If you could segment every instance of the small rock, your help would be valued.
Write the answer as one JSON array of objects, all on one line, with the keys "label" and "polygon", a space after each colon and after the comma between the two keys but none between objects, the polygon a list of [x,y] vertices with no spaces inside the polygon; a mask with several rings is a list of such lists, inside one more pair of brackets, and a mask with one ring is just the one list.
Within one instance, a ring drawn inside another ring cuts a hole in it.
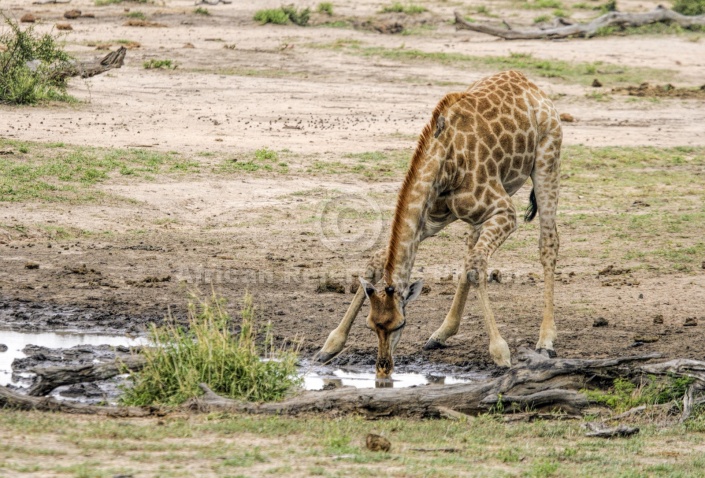
[{"label": "small rock", "polygon": [[501,283],[502,281],[502,276],[501,272],[497,269],[491,271],[489,278],[489,282],[493,282]]},{"label": "small rock", "polygon": [[20,18],[20,22],[25,23],[35,23],[37,19],[36,18],[33,14],[29,13],[27,13]]},{"label": "small rock", "polygon": [[638,335],[634,337],[634,342],[650,343],[658,342],[659,338],[658,336],[643,335]]},{"label": "small rock", "polygon": [[0,344],[0,353],[5,352],[8,350],[8,346],[4,344]]},{"label": "small rock", "polygon": [[58,23],[56,24],[56,28],[57,30],[66,31],[72,31],[73,29],[71,25],[67,23]]},{"label": "small rock", "polygon": [[358,290],[360,286],[359,282],[355,280],[351,283],[350,289],[350,293],[353,294],[355,294]]},{"label": "small rock", "polygon": [[595,78],[590,86],[598,88],[603,86],[601,82],[597,79]]},{"label": "small rock", "polygon": [[422,288],[421,294],[424,295],[426,295],[430,293],[432,289],[431,288],[430,286],[424,284]]},{"label": "small rock", "polygon": [[696,317],[689,317],[688,319],[687,317],[683,325],[686,326],[697,326],[698,322]]},{"label": "small rock", "polygon": [[182,48],[189,49],[194,49],[195,47],[192,43],[188,42],[184,44]]},{"label": "small rock", "polygon": [[39,264],[31,261],[29,261],[24,264],[25,269],[30,269],[30,270],[39,268]]},{"label": "small rock", "polygon": [[643,293],[640,293],[638,297],[639,299],[643,299],[644,298]]},{"label": "small rock", "polygon": [[575,119],[571,114],[567,113],[561,113],[560,116],[560,120],[563,122],[568,122],[570,123],[575,122]]},{"label": "small rock", "polygon": [[599,317],[595,319],[593,323],[593,327],[604,327],[609,325],[609,323],[607,319],[603,317]]},{"label": "small rock", "polygon": [[375,451],[381,451],[388,452],[391,448],[391,442],[387,439],[379,435],[369,433],[366,438],[366,446],[368,450]]},{"label": "small rock", "polygon": [[663,316],[659,314],[660,315],[655,316],[653,320],[653,323],[656,324],[663,324],[664,322]]},{"label": "small rock", "polygon": [[70,10],[65,12],[63,16],[67,19],[75,19],[80,17],[82,13],[80,10],[74,9],[75,10]]}]

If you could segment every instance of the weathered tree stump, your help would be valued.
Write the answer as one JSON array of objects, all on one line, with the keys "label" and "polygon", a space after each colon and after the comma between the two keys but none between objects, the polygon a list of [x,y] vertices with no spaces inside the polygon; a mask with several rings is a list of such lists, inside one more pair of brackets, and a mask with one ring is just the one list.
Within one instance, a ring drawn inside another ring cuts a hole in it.
[{"label": "weathered tree stump", "polygon": [[100,60],[67,63],[51,71],[50,78],[56,81],[62,81],[69,77],[79,76],[82,78],[89,78],[106,72],[112,69],[122,67],[127,50],[125,47],[120,47],[118,50],[111,52]]}]

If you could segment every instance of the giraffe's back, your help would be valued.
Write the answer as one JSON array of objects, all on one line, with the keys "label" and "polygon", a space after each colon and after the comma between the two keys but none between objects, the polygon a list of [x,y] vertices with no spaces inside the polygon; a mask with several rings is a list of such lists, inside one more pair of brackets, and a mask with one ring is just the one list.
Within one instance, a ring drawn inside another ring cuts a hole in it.
[{"label": "giraffe's back", "polygon": [[460,217],[476,222],[492,212],[485,207],[498,198],[511,196],[527,181],[536,165],[537,152],[545,142],[557,143],[560,148],[561,132],[558,114],[548,96],[522,74],[515,71],[507,71],[476,82],[461,96],[442,112],[447,130],[437,139],[445,144],[447,154],[439,182],[444,190],[438,192],[447,197],[449,207]]}]

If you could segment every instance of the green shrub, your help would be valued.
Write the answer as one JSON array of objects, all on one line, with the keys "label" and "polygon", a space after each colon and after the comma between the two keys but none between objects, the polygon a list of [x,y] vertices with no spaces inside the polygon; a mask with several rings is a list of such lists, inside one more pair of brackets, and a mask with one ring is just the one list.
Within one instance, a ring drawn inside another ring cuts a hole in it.
[{"label": "green shrub", "polygon": [[266,9],[257,11],[254,16],[254,20],[264,24],[270,23],[277,24],[285,24],[290,21],[295,24],[300,26],[304,26],[308,23],[310,16],[310,8],[305,8],[299,11],[292,4],[275,9]]},{"label": "green shrub", "polygon": [[705,0],[676,0],[673,4],[673,10],[684,15],[689,15],[693,16],[698,15],[705,14]]},{"label": "green shrub", "polygon": [[318,4],[317,8],[317,12],[320,13],[324,13],[330,16],[334,15],[333,14],[333,4],[330,2],[322,2]]},{"label": "green shrub", "polygon": [[66,81],[53,76],[51,71],[67,66],[72,59],[57,43],[57,38],[49,34],[40,35],[35,33],[32,26],[22,30],[18,24],[3,15],[7,30],[0,32],[0,43],[5,47],[4,51],[0,51],[0,102],[12,104],[34,104],[42,101],[53,100],[71,101],[75,99],[66,94]]},{"label": "green shrub", "polygon": [[133,12],[128,12],[125,17],[139,19],[143,20],[146,19],[146,16],[143,12],[139,11],[131,11]]},{"label": "green shrub", "polygon": [[210,15],[209,9],[201,7],[197,7],[194,11],[195,14],[207,16]]},{"label": "green shrub", "polygon": [[176,69],[176,63],[171,60],[167,59],[158,60],[156,59],[151,59],[144,62],[142,66],[146,69]]},{"label": "green shrub", "polygon": [[245,294],[240,323],[236,325],[225,310],[223,301],[213,296],[197,305],[189,303],[189,321],[187,329],[178,325],[172,320],[162,327],[152,326],[150,337],[154,346],[144,350],[147,365],[141,370],[131,374],[133,387],[125,387],[122,402],[127,405],[143,406],[152,404],[175,405],[202,394],[198,384],[205,383],[216,393],[232,398],[253,401],[269,401],[281,399],[290,390],[301,382],[296,370],[297,350],[275,348],[268,324],[264,331],[264,339],[261,348],[256,345],[257,329],[251,295]]}]

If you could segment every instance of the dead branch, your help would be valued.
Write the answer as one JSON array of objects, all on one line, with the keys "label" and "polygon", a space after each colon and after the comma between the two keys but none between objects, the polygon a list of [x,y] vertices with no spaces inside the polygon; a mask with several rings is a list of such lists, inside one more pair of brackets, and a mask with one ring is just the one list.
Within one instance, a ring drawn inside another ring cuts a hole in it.
[{"label": "dead branch", "polygon": [[118,50],[111,52],[100,60],[96,60],[83,62],[75,62],[64,65],[51,71],[50,76],[52,80],[59,81],[63,80],[69,77],[79,76],[82,78],[88,78],[98,75],[115,68],[122,68],[127,49],[121,46]]},{"label": "dead branch", "polygon": [[530,39],[556,39],[572,37],[582,37],[589,38],[593,36],[601,29],[612,26],[627,27],[636,27],[656,23],[675,23],[684,28],[691,28],[695,26],[705,26],[705,14],[696,16],[688,16],[677,13],[660,5],[650,12],[642,13],[609,12],[587,23],[580,23],[565,25],[544,29],[531,29],[521,30],[509,28],[505,29],[489,25],[467,22],[459,11],[455,11],[456,28],[469,30],[499,37],[507,40]]},{"label": "dead branch", "polygon": [[635,434],[641,431],[636,427],[631,427],[624,425],[619,425],[615,427],[607,427],[604,423],[594,422],[587,422],[584,426],[592,431],[585,434],[588,437],[611,438],[616,437],[627,437]]}]

